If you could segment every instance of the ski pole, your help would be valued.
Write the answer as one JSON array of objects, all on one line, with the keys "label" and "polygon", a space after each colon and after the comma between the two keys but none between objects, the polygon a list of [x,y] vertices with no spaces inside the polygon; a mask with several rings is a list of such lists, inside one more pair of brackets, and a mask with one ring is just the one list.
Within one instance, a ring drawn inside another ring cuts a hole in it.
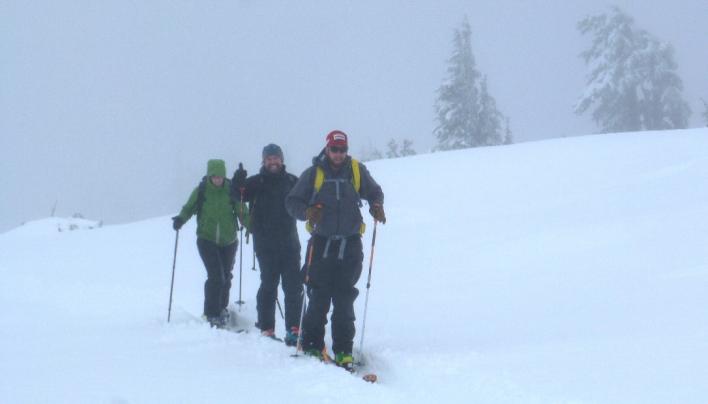
[{"label": "ski pole", "polygon": [[[239,230],[240,234],[240,241],[239,258],[240,262],[239,269],[239,298],[237,302],[236,302],[239,306],[239,313],[241,309],[241,306],[245,303],[242,299],[242,280],[243,258],[243,222],[243,209],[244,189],[243,187],[239,188],[240,192],[240,204],[239,208],[241,225]],[[243,169],[242,163],[239,163],[239,169]]]},{"label": "ski pole", "polygon": [[239,250],[239,258],[240,262],[239,269],[239,298],[237,302],[236,302],[239,306],[239,312],[241,308],[241,306],[245,303],[242,299],[242,272],[243,262],[242,258],[243,252],[243,230],[241,227],[240,232],[240,241],[239,243],[241,248]]},{"label": "ski pole", "polygon": [[276,297],[276,301],[278,309],[280,313],[282,319],[284,319],[284,316],[283,311],[281,305],[277,296]]},{"label": "ski pole", "polygon": [[252,248],[253,254],[253,260],[252,271],[256,271],[256,261],[255,244],[255,240]]},{"label": "ski pole", "polygon": [[366,318],[368,306],[369,292],[371,284],[372,269],[375,247],[376,236],[377,228],[377,222],[375,219],[374,224],[374,228],[373,232],[371,249],[367,283],[366,288],[366,292],[365,305],[362,324],[362,328],[359,351],[361,356],[363,354],[363,348],[365,329],[366,322]]},{"label": "ski pole", "polygon": [[167,322],[169,323],[170,322],[171,314],[171,307],[172,303],[173,291],[175,272],[176,262],[176,258],[178,243],[179,230],[176,231],[176,232],[174,252],[172,272],[170,292],[168,311],[168,315]]},{"label": "ski pole", "polygon": [[[303,291],[302,305],[301,309],[301,313],[299,323],[299,331],[296,346],[296,351],[294,356],[298,356],[298,352],[302,351],[302,338],[303,322],[305,310],[306,298],[307,292]],[[305,277],[304,282],[306,285],[309,281],[309,271],[312,260],[314,245],[314,236],[311,236],[309,243],[309,248],[307,261],[307,265],[305,271]]]}]

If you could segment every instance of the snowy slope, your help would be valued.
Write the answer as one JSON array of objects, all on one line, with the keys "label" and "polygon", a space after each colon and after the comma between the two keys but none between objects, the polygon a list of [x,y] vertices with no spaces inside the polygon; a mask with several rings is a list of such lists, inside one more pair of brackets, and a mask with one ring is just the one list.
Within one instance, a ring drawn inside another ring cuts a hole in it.
[{"label": "snowy slope", "polygon": [[[379,226],[364,350],[382,382],[372,386],[333,368],[289,356],[293,350],[257,336],[210,329],[199,322],[205,273],[196,251],[193,220],[180,233],[172,323],[166,324],[174,236],[168,216],[132,224],[58,233],[53,219],[32,223],[0,235],[0,303],[3,326],[0,330],[0,402],[117,403],[351,402],[556,403],[701,403],[708,394],[708,255],[704,246],[708,245],[708,129],[591,136],[444,153],[368,163],[368,167],[385,189],[388,225]],[[253,324],[258,273],[251,271],[251,245],[244,252],[242,324]],[[357,306],[360,319],[364,301],[365,273]],[[231,299],[239,297],[237,270]],[[371,243],[371,223],[364,244]]]}]

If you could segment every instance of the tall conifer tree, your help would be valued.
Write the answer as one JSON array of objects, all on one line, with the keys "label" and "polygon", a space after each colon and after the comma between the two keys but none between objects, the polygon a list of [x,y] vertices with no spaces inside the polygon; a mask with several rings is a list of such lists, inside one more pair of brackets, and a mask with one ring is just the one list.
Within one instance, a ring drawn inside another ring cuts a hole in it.
[{"label": "tall conifer tree", "polygon": [[448,62],[447,72],[448,76],[438,90],[438,98],[435,105],[437,126],[433,132],[438,141],[436,150],[445,150],[502,144],[503,136],[501,122],[504,118],[497,108],[495,100],[488,91],[486,77],[482,78],[482,74],[478,71],[471,44],[471,31],[469,23],[465,18],[460,28],[454,31],[453,44],[453,53]]},{"label": "tall conifer tree", "polygon": [[635,27],[633,19],[618,8],[614,6],[608,13],[587,17],[578,23],[579,32],[592,38],[592,46],[581,54],[589,69],[586,88],[575,107],[576,113],[581,114],[591,109],[593,118],[602,133],[613,132],[686,128],[690,114],[690,109],[682,97],[683,84],[676,71],[677,67],[672,46],[661,42],[646,31]]}]

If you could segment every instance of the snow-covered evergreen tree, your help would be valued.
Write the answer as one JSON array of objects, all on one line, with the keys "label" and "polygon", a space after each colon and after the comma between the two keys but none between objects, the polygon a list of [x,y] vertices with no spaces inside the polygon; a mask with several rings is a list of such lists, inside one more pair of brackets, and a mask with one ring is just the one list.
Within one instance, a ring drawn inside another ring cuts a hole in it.
[{"label": "snow-covered evergreen tree", "polygon": [[413,141],[408,139],[404,139],[402,148],[400,152],[400,156],[404,157],[407,156],[416,155],[416,153],[412,146],[413,146]]},{"label": "snow-covered evergreen tree", "polygon": [[391,158],[395,158],[400,157],[399,149],[399,145],[395,139],[391,139],[388,143],[387,146],[386,157],[390,159]]},{"label": "snow-covered evergreen tree", "polygon": [[504,118],[501,113],[497,110],[495,99],[489,94],[486,75],[480,82],[479,113],[478,132],[484,135],[485,145],[497,145],[502,144],[504,135],[502,129],[502,121]]},{"label": "snow-covered evergreen tree", "polygon": [[505,132],[504,139],[504,145],[508,145],[513,144],[513,137],[512,132],[510,126],[510,119],[507,117],[504,122],[504,134]]},{"label": "snow-covered evergreen tree", "polygon": [[486,79],[480,80],[482,76],[477,69],[471,45],[471,30],[466,17],[460,28],[455,30],[453,41],[453,53],[448,62],[447,72],[448,76],[438,90],[438,98],[435,105],[437,125],[433,133],[438,139],[437,150],[446,150],[500,144],[502,141],[500,125],[496,124],[503,115],[497,110],[495,100],[489,93],[487,88]]},{"label": "snow-covered evergreen tree", "polygon": [[592,46],[581,54],[589,69],[586,89],[575,107],[575,112],[581,114],[592,108],[593,119],[604,133],[613,132],[683,128],[687,127],[690,110],[682,95],[683,84],[676,71],[677,67],[672,46],[659,41],[646,31],[635,28],[633,19],[618,8],[614,6],[609,13],[587,17],[578,23],[578,28],[582,34],[592,36]]},{"label": "snow-covered evergreen tree", "polygon": [[702,100],[704,107],[703,117],[704,117],[707,128],[708,126],[708,102],[702,99]]}]

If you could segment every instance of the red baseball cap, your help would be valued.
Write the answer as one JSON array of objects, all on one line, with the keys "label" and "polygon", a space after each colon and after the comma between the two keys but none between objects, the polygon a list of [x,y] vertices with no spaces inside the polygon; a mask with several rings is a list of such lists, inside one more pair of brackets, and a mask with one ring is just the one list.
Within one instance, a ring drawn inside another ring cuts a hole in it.
[{"label": "red baseball cap", "polygon": [[335,130],[331,132],[326,136],[326,147],[336,146],[343,147],[347,147],[348,143],[347,135],[343,131]]}]

